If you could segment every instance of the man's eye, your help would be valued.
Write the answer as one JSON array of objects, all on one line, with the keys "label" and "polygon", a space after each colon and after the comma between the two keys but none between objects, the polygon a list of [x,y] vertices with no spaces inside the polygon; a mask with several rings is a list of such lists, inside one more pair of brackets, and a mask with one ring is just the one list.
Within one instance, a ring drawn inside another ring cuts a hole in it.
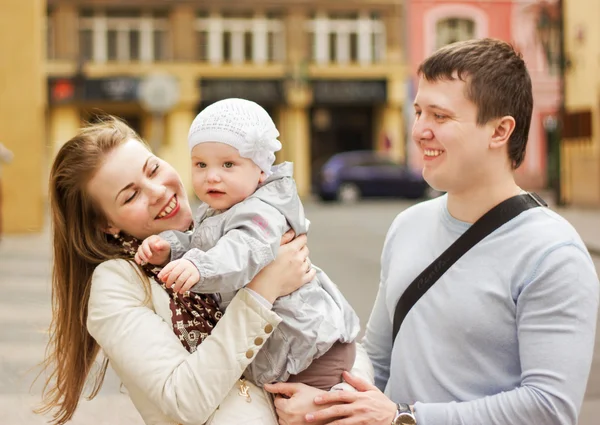
[{"label": "man's eye", "polygon": [[434,118],[437,120],[443,120],[447,117],[445,115],[435,114],[434,113]]},{"label": "man's eye", "polygon": [[233,162],[226,162],[223,164],[224,168],[229,168],[233,167],[234,163],[233,165]]}]

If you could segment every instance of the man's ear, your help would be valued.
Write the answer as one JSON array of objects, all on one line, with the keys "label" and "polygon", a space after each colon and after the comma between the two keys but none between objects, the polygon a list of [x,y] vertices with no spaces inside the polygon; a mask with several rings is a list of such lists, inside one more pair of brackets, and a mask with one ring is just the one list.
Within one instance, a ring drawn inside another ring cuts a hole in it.
[{"label": "man's ear", "polygon": [[267,176],[264,171],[261,171],[261,174],[259,178],[259,184],[261,184],[266,180]]},{"label": "man's ear", "polygon": [[497,149],[507,145],[516,125],[515,119],[511,116],[504,116],[504,117],[491,121],[493,133],[490,143],[490,148]]}]

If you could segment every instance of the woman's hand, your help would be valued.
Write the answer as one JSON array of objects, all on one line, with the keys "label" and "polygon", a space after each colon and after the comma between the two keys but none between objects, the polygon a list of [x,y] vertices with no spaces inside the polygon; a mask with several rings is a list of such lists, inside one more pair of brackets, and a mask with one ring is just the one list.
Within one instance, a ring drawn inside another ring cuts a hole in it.
[{"label": "woman's hand", "polygon": [[306,235],[301,235],[292,241],[281,246],[276,259],[259,273],[246,287],[256,292],[272,303],[279,297],[287,295],[293,292],[303,285],[313,280],[316,274],[316,270],[312,268],[308,258],[309,252],[307,245],[307,239]]},{"label": "woman's hand", "polygon": [[[321,406],[317,406],[314,402],[315,398],[326,393],[325,391],[318,389],[299,383],[279,383],[275,384],[267,384],[263,387],[269,392],[276,395],[274,402],[280,425],[293,425],[306,424],[305,418],[306,414],[311,413],[327,407],[327,405]],[[323,424],[327,422],[316,422],[316,424]]]}]

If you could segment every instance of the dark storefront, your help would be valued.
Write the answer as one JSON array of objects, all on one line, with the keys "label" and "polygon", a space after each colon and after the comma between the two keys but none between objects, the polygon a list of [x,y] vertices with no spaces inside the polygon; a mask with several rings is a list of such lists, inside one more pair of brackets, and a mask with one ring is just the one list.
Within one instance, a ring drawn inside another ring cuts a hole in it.
[{"label": "dark storefront", "polygon": [[142,110],[139,104],[138,89],[141,80],[137,77],[123,76],[100,78],[95,79],[78,77],[72,78],[52,78],[48,80],[49,101],[50,105],[76,104],[80,110],[81,118],[84,122],[95,122],[100,116],[108,114],[114,115],[124,120],[137,132],[141,132]]},{"label": "dark storefront", "polygon": [[313,104],[310,112],[311,128],[311,156],[312,184],[316,183],[321,166],[332,156],[337,153],[356,150],[372,150],[376,144],[373,139],[374,129],[374,118],[375,106],[386,103],[387,95],[387,85],[385,80],[369,80],[365,81],[349,80],[318,80],[312,82],[313,94]]},{"label": "dark storefront", "polygon": [[198,108],[198,112],[214,102],[228,98],[240,98],[250,100],[257,103],[267,110],[276,123],[277,121],[274,115],[275,107],[284,103],[284,92],[281,80],[268,80],[262,79],[250,80],[214,79],[202,79],[200,82],[200,93],[201,101]]}]

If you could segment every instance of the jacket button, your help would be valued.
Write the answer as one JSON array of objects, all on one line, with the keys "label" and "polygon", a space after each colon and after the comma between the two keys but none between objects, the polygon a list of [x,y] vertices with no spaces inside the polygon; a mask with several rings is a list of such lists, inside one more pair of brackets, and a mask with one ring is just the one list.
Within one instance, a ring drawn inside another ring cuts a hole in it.
[{"label": "jacket button", "polygon": [[264,331],[268,334],[270,334],[273,330],[273,326],[271,324],[267,324],[264,329]]},{"label": "jacket button", "polygon": [[264,341],[263,338],[259,337],[257,337],[254,342],[254,344],[258,346],[262,345]]},{"label": "jacket button", "polygon": [[254,354],[253,350],[248,350],[246,353],[246,357],[249,359],[251,359],[252,358]]}]

